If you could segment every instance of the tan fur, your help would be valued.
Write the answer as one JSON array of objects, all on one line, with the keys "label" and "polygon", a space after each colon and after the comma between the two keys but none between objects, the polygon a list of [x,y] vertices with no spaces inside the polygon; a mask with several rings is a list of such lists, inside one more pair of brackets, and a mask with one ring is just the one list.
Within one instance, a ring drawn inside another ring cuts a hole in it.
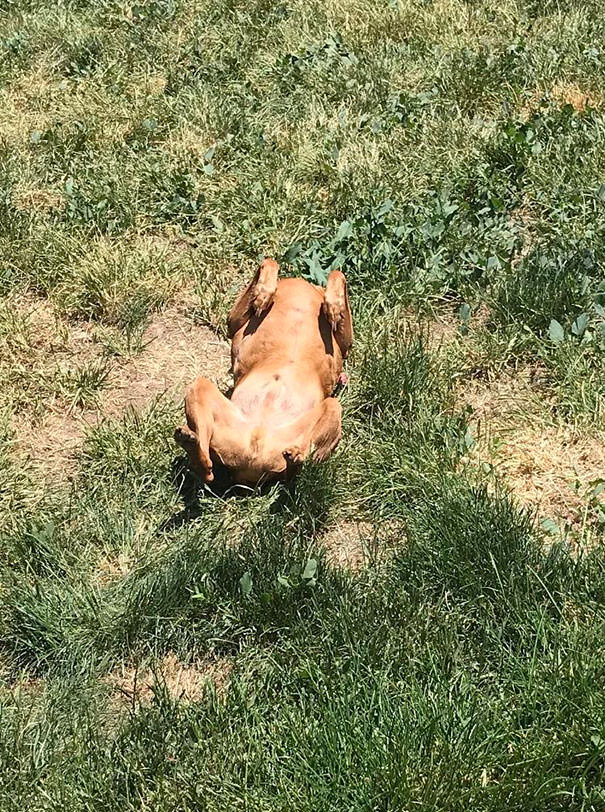
[{"label": "tan fur", "polygon": [[311,452],[316,460],[326,460],[341,438],[341,409],[339,401],[331,397],[354,338],[345,277],[340,271],[331,271],[325,289],[298,278],[278,280],[279,265],[270,258],[262,263],[252,281],[239,295],[228,317],[228,333],[232,343],[231,351],[234,386],[230,401],[206,378],[198,377],[187,390],[185,401],[187,424],[176,429],[175,439],[187,452],[192,466],[207,483],[213,481],[213,464],[219,460],[228,468],[236,482],[250,485],[291,475]]}]

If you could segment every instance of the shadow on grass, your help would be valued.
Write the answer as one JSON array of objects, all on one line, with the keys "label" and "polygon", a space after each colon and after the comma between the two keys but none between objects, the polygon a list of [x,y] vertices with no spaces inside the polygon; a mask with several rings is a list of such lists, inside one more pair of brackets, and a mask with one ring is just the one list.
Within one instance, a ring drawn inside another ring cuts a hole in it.
[{"label": "shadow on grass", "polygon": [[[181,455],[173,459],[171,465],[171,480],[175,489],[183,501],[183,508],[160,525],[158,533],[168,532],[182,527],[204,514],[203,504],[208,500],[217,500],[245,499],[259,495],[264,495],[275,486],[275,482],[265,483],[255,488],[234,483],[228,470],[224,465],[216,464],[214,468],[214,479],[211,485],[202,482],[201,478],[190,467],[186,456]],[[280,511],[286,499],[295,494],[295,479],[280,485],[280,495],[272,507],[271,512]]]}]

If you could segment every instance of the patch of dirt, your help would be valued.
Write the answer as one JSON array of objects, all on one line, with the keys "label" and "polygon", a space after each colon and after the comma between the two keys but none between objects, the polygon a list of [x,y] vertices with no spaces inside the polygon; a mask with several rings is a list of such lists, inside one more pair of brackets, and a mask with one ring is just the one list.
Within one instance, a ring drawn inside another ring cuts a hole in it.
[{"label": "patch of dirt", "polygon": [[[3,303],[14,313],[14,323],[19,329],[22,347],[9,347],[15,355],[15,349],[21,349],[28,364],[32,366],[43,364],[55,364],[63,360],[72,360],[77,363],[84,363],[100,356],[101,348],[96,344],[91,325],[84,323],[73,325],[67,323],[56,311],[48,300],[36,297],[28,293],[21,293],[17,296],[7,297]],[[15,329],[8,338],[14,340]]]},{"label": "patch of dirt", "polygon": [[586,505],[591,490],[590,483],[605,476],[605,432],[582,433],[570,426],[554,424],[549,418],[544,393],[531,383],[540,377],[540,368],[527,369],[490,381],[472,381],[459,391],[459,401],[471,405],[473,409],[471,425],[477,441],[469,455],[469,459],[480,464],[488,463],[504,481],[521,504],[535,507],[542,518],[562,518],[570,524],[576,524]]},{"label": "patch of dirt", "polygon": [[2,397],[14,410],[12,425],[15,435],[15,451],[18,457],[38,460],[51,476],[64,471],[63,461],[69,458],[78,444],[82,431],[73,415],[65,404],[59,402],[54,390],[53,380],[66,369],[82,368],[100,358],[101,348],[96,344],[89,325],[70,326],[58,316],[49,301],[21,293],[18,297],[9,297],[2,302],[11,316],[7,323],[9,327],[0,339],[0,360],[0,376],[3,387]]},{"label": "patch of dirt", "polygon": [[76,416],[70,413],[47,409],[41,419],[32,422],[27,416],[21,415],[13,419],[13,427],[15,435],[14,447],[17,458],[29,462],[49,481],[61,481],[69,478],[75,474],[76,462],[76,453],[81,444],[86,428],[94,424],[94,417],[83,414]]},{"label": "patch of dirt", "polygon": [[111,377],[110,388],[103,404],[105,414],[118,415],[129,405],[139,409],[159,394],[169,393],[177,400],[183,396],[186,385],[201,373],[221,386],[228,386],[230,359],[228,344],[206,327],[187,322],[178,308],[168,308],[153,319],[143,336],[145,347],[142,353],[121,366]]},{"label": "patch of dirt", "polygon": [[63,197],[57,191],[50,189],[31,187],[27,186],[20,189],[16,192],[14,203],[16,209],[20,211],[29,211],[34,210],[43,212],[61,208],[63,204]]},{"label": "patch of dirt", "polygon": [[374,524],[364,521],[343,521],[330,528],[320,537],[319,542],[325,553],[326,561],[330,566],[343,569],[353,573],[358,572],[372,561],[380,560],[388,550],[392,548],[402,531],[393,524],[383,523],[378,529]]},{"label": "patch of dirt", "polygon": [[602,95],[591,90],[587,90],[574,83],[559,81],[549,88],[536,88],[527,102],[520,110],[521,118],[526,120],[539,110],[541,103],[545,98],[550,100],[560,107],[569,104],[579,113],[584,112],[589,106],[595,109],[602,109],[604,100]]},{"label": "patch of dirt", "polygon": [[110,702],[119,708],[151,704],[156,688],[164,689],[174,699],[189,703],[196,702],[204,698],[205,692],[209,684],[213,685],[219,699],[224,700],[226,697],[234,664],[232,659],[227,658],[209,657],[194,664],[183,664],[174,653],[168,653],[153,667],[136,668],[132,666],[118,668],[105,677],[104,681],[112,691]]},{"label": "patch of dirt", "polygon": [[600,100],[593,94],[572,83],[558,82],[550,89],[550,97],[562,105],[567,104],[572,105],[577,112],[583,112],[587,106],[596,107]]},{"label": "patch of dirt", "polygon": [[437,347],[450,343],[458,338],[460,334],[460,321],[452,315],[445,317],[441,317],[439,320],[431,321],[429,325],[429,341],[431,346]]},{"label": "patch of dirt", "polygon": [[[20,409],[13,421],[15,436],[15,450],[18,457],[29,460],[47,478],[67,478],[74,473],[76,452],[88,427],[107,417],[118,419],[129,406],[141,410],[160,395],[166,394],[177,403],[183,397],[186,384],[202,373],[224,388],[228,385],[230,360],[228,344],[206,327],[195,324],[182,306],[171,306],[153,317],[143,336],[143,351],[122,363],[109,360],[110,371],[104,386],[98,393],[96,408],[72,409],[57,397],[46,398],[39,408],[41,415],[35,416],[29,409]],[[74,326],[59,321],[49,302],[33,302],[26,300],[19,305],[27,315],[27,364],[40,370],[61,369],[62,363],[82,367],[102,357],[102,347],[95,339],[95,327],[87,322]]]},{"label": "patch of dirt", "polygon": [[490,320],[490,311],[486,305],[482,304],[478,309],[472,310],[465,325],[455,310],[444,313],[440,313],[438,318],[428,322],[428,330],[429,346],[434,349],[447,345],[465,337],[464,326],[470,331],[485,326]]},{"label": "patch of dirt", "polygon": [[505,478],[507,483],[521,504],[536,506],[540,515],[551,518],[564,518],[571,526],[577,523],[589,497],[591,488],[590,483],[605,476],[605,437],[591,437],[581,436],[569,427],[550,427],[537,425],[523,427],[500,435],[498,444],[490,453],[491,461]]},{"label": "patch of dirt", "polygon": [[228,344],[207,327],[194,324],[186,318],[178,308],[172,307],[154,317],[143,336],[144,351],[121,366],[115,368],[110,376],[109,386],[101,401],[101,410],[105,415],[118,416],[129,406],[139,409],[161,394],[167,393],[178,401],[183,397],[185,386],[201,373],[221,386],[228,386],[230,359]]},{"label": "patch of dirt", "polygon": [[474,378],[461,381],[456,392],[456,400],[459,407],[470,406],[473,412],[471,422],[477,426],[488,424],[493,428],[507,426],[513,423],[518,423],[522,415],[529,413],[535,416],[540,412],[546,401],[544,396],[536,388],[545,373],[538,367],[527,367],[517,371],[503,374],[492,379]]}]

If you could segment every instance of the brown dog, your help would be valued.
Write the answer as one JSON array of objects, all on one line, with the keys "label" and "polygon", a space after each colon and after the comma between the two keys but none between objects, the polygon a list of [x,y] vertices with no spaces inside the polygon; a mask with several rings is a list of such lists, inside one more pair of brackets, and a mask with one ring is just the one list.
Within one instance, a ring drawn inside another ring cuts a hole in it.
[{"label": "brown dog", "polygon": [[230,401],[206,378],[198,377],[186,391],[185,404],[187,425],[177,428],[174,440],[187,451],[191,465],[206,483],[214,480],[213,463],[219,461],[229,469],[235,482],[253,486],[271,479],[285,478],[294,473],[313,448],[313,459],[326,460],[341,439],[341,405],[332,395],[342,371],[343,361],[352,346],[353,331],[345,277],[339,270],[331,271],[325,289],[298,278],[278,279],[279,266],[273,259],[265,259],[252,281],[239,295],[228,318],[228,334],[232,342],[231,350],[234,387]]}]

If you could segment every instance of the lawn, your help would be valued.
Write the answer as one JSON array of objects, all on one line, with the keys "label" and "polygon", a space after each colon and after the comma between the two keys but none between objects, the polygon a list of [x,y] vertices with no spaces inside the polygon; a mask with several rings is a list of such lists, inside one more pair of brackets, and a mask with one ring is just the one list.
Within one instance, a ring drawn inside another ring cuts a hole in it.
[{"label": "lawn", "polygon": [[[605,798],[605,16],[598,0],[140,0],[1,0],[0,19],[0,810],[315,811],[439,810],[443,812],[604,810]],[[327,464],[305,466],[295,488],[218,498],[198,487],[172,439],[186,383],[201,372],[226,387],[229,381],[225,321],[230,302],[264,255],[279,258],[284,273],[321,282],[335,266],[347,273],[357,335],[343,402],[343,442]]]}]

